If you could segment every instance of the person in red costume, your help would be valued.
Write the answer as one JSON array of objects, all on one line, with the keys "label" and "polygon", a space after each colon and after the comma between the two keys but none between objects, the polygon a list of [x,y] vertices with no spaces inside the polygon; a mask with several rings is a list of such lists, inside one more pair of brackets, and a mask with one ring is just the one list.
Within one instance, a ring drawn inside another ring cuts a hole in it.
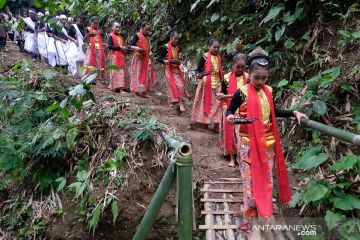
[{"label": "person in red costume", "polygon": [[120,33],[121,28],[119,22],[114,22],[113,25],[112,32],[108,38],[108,46],[109,50],[108,60],[110,65],[114,65],[119,67],[119,69],[113,69],[109,71],[109,76],[110,82],[109,87],[113,92],[117,92],[123,94],[127,94],[124,90],[129,87],[127,67],[126,64],[126,56],[127,50],[126,43]]},{"label": "person in red costume", "polygon": [[245,220],[251,217],[257,216],[267,219],[272,216],[273,210],[272,198],[273,190],[273,167],[275,163],[278,194],[279,193],[279,202],[284,203],[290,202],[291,194],[285,161],[283,153],[276,121],[277,117],[295,117],[300,124],[300,118],[307,118],[306,114],[296,111],[283,110],[276,107],[273,99],[272,88],[266,84],[269,74],[269,59],[267,53],[260,48],[256,48],[253,52],[250,53],[248,62],[249,68],[249,78],[250,82],[235,92],[226,113],[228,122],[234,121],[234,114],[239,109],[240,117],[247,118],[256,118],[259,119],[250,124],[240,126],[239,134],[241,138],[241,145],[238,153],[240,161],[240,171],[243,182],[244,204],[242,208]]},{"label": "person in red costume", "polygon": [[148,93],[152,91],[154,84],[155,86],[156,80],[154,66],[152,59],[150,40],[151,27],[149,23],[143,21],[140,25],[140,31],[135,35],[131,41],[130,45],[132,50],[134,51],[131,63],[130,90],[140,97],[146,97]]},{"label": "person in red costume", "polygon": [[84,42],[86,42],[87,49],[84,63],[84,67],[88,67],[83,71],[83,76],[96,72],[98,73],[96,77],[96,82],[100,82],[104,80],[105,72],[105,56],[103,43],[99,26],[99,22],[98,17],[94,16],[90,18],[90,25],[87,29]]},{"label": "person in red costume", "polygon": [[215,96],[220,93],[221,89],[221,83],[224,77],[223,75],[222,64],[220,55],[219,51],[220,45],[219,40],[215,38],[210,38],[208,45],[209,49],[200,59],[196,71],[195,69],[197,79],[200,79],[197,89],[193,105],[193,110],[191,120],[191,126],[193,127],[195,123],[207,124],[210,130],[217,130],[222,116],[222,112],[221,105],[220,101]]},{"label": "person in red costume", "polygon": [[185,111],[184,103],[188,97],[188,94],[185,88],[185,80],[182,72],[180,68],[179,50],[178,46],[179,44],[179,40],[180,36],[178,32],[174,31],[170,35],[170,41],[162,48],[159,59],[159,62],[164,64],[165,75],[167,79],[166,84],[167,88],[168,102],[174,104],[178,104],[179,109],[181,112]]}]

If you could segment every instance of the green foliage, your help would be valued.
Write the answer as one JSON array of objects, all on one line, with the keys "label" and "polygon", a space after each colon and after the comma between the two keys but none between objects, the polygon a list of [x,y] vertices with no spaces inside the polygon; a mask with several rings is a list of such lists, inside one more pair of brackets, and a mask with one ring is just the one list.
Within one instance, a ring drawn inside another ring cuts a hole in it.
[{"label": "green foliage", "polygon": [[295,169],[311,169],[318,166],[324,162],[328,159],[328,155],[324,153],[321,152],[322,145],[319,145],[308,150],[302,157],[297,159],[296,162],[291,166]]},{"label": "green foliage", "polygon": [[0,10],[5,6],[6,2],[6,0],[0,0]]},{"label": "green foliage", "polygon": [[125,149],[121,148],[117,148],[114,154],[114,157],[110,158],[106,163],[105,161],[105,169],[110,171],[123,168],[124,166],[124,160],[126,156],[126,154]]},{"label": "green foliage", "polygon": [[334,171],[340,171],[346,169],[353,169],[354,166],[357,162],[358,164],[360,160],[359,156],[353,155],[349,155],[341,158],[340,161],[332,165],[330,169]]}]

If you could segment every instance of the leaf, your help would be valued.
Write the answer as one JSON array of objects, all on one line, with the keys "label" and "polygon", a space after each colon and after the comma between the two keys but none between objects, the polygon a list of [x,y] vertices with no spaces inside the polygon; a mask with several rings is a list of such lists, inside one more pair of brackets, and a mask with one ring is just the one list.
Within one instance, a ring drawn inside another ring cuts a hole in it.
[{"label": "leaf", "polygon": [[6,0],[0,0],[0,9],[1,9],[5,6],[6,2]]},{"label": "leaf", "polygon": [[340,68],[336,67],[325,70],[320,74],[322,75],[320,79],[319,78],[320,82],[320,87],[325,87],[327,86],[335,80],[341,73],[341,72]]},{"label": "leaf", "polygon": [[45,71],[42,73],[42,76],[46,78],[47,80],[51,79],[55,76],[57,75],[52,71],[50,69]]},{"label": "leaf", "polygon": [[289,82],[285,79],[281,80],[278,84],[277,87],[283,87],[287,85],[288,83]]},{"label": "leaf", "polygon": [[57,102],[56,104],[54,104],[48,107],[47,110],[47,111],[51,112],[60,108],[60,106]]},{"label": "leaf", "polygon": [[281,40],[280,39],[283,35],[285,31],[286,26],[284,24],[282,25],[280,26],[282,27],[277,26],[277,31],[275,33],[275,40],[277,41]]},{"label": "leaf", "polygon": [[343,37],[350,38],[351,37],[351,33],[349,31],[343,30],[339,30],[339,32]]},{"label": "leaf", "polygon": [[105,69],[105,70],[109,71],[110,70],[120,70],[121,68],[119,66],[115,65],[108,65],[110,66],[106,66]]},{"label": "leaf", "polygon": [[297,20],[303,18],[303,15],[302,14],[304,10],[304,8],[300,7],[299,9],[298,6],[297,7],[294,14],[293,15],[287,14],[285,15],[283,19],[287,24],[287,25],[291,25],[292,24]]},{"label": "leaf", "polygon": [[360,37],[360,31],[355,32],[351,33],[351,36],[354,38],[359,39]]},{"label": "leaf", "polygon": [[218,0],[210,0],[212,1],[208,4],[206,8],[210,8],[214,3],[220,1]]},{"label": "leaf", "polygon": [[329,229],[330,230],[337,226],[341,222],[345,219],[345,216],[338,213],[335,213],[329,210],[326,212],[325,219],[325,220]]},{"label": "leaf", "polygon": [[101,206],[103,205],[99,205],[93,210],[91,220],[90,218],[89,224],[90,230],[94,231],[93,232],[93,236],[98,225],[100,218],[101,210]]},{"label": "leaf", "polygon": [[75,140],[78,134],[78,132],[77,128],[73,128],[69,130],[66,135],[67,145],[70,150],[73,150],[76,144]]},{"label": "leaf", "polygon": [[69,118],[70,114],[70,112],[68,108],[64,107],[63,110],[63,114],[65,118]]},{"label": "leaf", "polygon": [[74,96],[78,95],[82,95],[86,93],[86,92],[82,85],[77,85],[69,91],[69,95]]},{"label": "leaf", "polygon": [[318,201],[322,199],[329,194],[330,194],[331,190],[327,187],[321,184],[311,181],[308,185],[303,191],[302,193],[303,199],[306,204],[312,202]]},{"label": "leaf", "polygon": [[341,239],[352,240],[356,240],[360,239],[360,233],[358,229],[360,229],[360,220],[358,219],[351,219],[353,220],[349,220],[339,226],[338,232],[340,233]]},{"label": "leaf", "polygon": [[37,0],[35,0],[34,3],[35,7],[37,8],[41,8],[41,1]]},{"label": "leaf", "polygon": [[218,13],[214,13],[211,18],[211,22],[214,22],[220,18],[218,17],[220,17]]},{"label": "leaf", "polygon": [[289,40],[287,40],[284,44],[284,46],[288,49],[290,49],[294,47],[295,43],[293,41]]},{"label": "leaf", "polygon": [[59,183],[59,184],[56,191],[58,192],[62,191],[66,184],[66,178],[62,177],[59,178],[54,181]]},{"label": "leaf", "polygon": [[119,212],[118,204],[117,204],[116,200],[113,200],[111,205],[111,209],[113,217],[113,225],[115,225],[116,220],[118,216]]},{"label": "leaf", "polygon": [[87,84],[89,84],[96,78],[98,74],[96,73],[92,73],[94,74],[87,75],[82,81]]},{"label": "leaf", "polygon": [[296,161],[293,165],[292,163],[292,168],[297,169],[303,169],[307,170],[318,166],[324,162],[328,159],[328,155],[324,153],[320,153],[321,149],[321,145],[309,149],[301,158],[296,159]]},{"label": "leaf", "polygon": [[87,174],[88,174],[86,170],[80,170],[82,171],[78,171],[76,176],[78,181],[85,181],[87,178]]},{"label": "leaf", "polygon": [[334,205],[334,207],[343,210],[347,210],[360,209],[360,199],[357,197],[351,194],[345,194],[344,197],[334,197],[330,198],[330,200]]},{"label": "leaf", "polygon": [[267,15],[263,20],[264,23],[266,23],[271,20],[277,17],[281,11],[285,8],[283,4],[279,4],[274,7],[270,9],[269,13]]},{"label": "leaf", "polygon": [[300,205],[302,201],[301,202],[302,198],[301,200],[301,194],[298,192],[296,192],[296,193],[292,195],[291,202],[289,204],[290,208],[294,208],[298,205]]},{"label": "leaf", "polygon": [[320,100],[316,100],[313,104],[313,109],[316,113],[320,115],[324,115],[327,111],[327,108],[326,103]]},{"label": "leaf", "polygon": [[353,167],[359,160],[360,159],[359,156],[353,155],[348,155],[350,156],[345,156],[341,158],[339,162],[336,163],[331,166],[331,170],[336,171],[340,171],[346,169],[352,169]]},{"label": "leaf", "polygon": [[191,5],[190,13],[191,12],[192,12],[201,1],[202,0],[197,0],[196,2]]}]

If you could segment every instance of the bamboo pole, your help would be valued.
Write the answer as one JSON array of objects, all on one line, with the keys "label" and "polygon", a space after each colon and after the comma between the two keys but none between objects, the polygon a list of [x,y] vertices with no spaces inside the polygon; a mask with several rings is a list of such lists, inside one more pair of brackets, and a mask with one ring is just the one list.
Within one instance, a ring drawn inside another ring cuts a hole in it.
[{"label": "bamboo pole", "polygon": [[[193,204],[192,195],[193,197],[192,180],[192,156],[187,154],[189,152],[179,152],[176,157],[177,173],[177,178],[178,202],[179,230],[178,234],[179,236],[179,240],[185,240],[192,239],[193,213],[192,208]],[[186,156],[180,156],[184,154]]]},{"label": "bamboo pole", "polygon": [[152,199],[142,220],[138,226],[137,230],[132,240],[144,240],[150,231],[163,204],[170,190],[176,174],[175,169],[175,163],[170,163]]},{"label": "bamboo pole", "polygon": [[357,146],[360,146],[360,135],[347,131],[337,128],[327,125],[311,120],[305,118],[301,118],[300,123],[301,121],[301,124],[307,127],[317,130],[321,132],[337,138],[346,142],[351,143]]}]

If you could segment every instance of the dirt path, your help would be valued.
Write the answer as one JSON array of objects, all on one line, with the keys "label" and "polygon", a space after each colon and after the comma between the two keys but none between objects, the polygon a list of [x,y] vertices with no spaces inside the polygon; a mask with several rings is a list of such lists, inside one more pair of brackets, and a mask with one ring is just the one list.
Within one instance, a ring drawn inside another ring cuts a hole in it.
[{"label": "dirt path", "polygon": [[[98,99],[111,97],[121,102],[126,98],[130,98],[131,102],[141,107],[148,107],[150,111],[159,121],[176,130],[177,134],[187,141],[191,143],[193,150],[193,180],[197,188],[194,191],[197,225],[203,224],[203,220],[200,212],[203,208],[203,203],[200,202],[201,194],[200,189],[204,182],[211,180],[222,178],[236,178],[240,177],[238,170],[227,166],[227,161],[221,156],[221,152],[219,148],[219,135],[201,127],[195,130],[190,130],[190,119],[192,107],[192,98],[186,103],[187,111],[181,115],[171,106],[166,101],[165,81],[162,66],[156,65],[158,82],[156,87],[156,91],[151,98],[139,98],[132,94],[127,97],[113,93],[104,85],[97,85],[93,86],[94,93]],[[134,230],[141,219],[144,211],[144,206],[148,205],[156,188],[156,184],[150,188],[145,186],[143,182],[139,184],[133,182],[127,188],[127,193],[124,193],[122,197],[131,199],[123,209],[119,217],[119,223],[115,226],[108,223],[100,224],[94,239],[119,239],[120,236],[124,239],[130,239]],[[92,237],[84,225],[77,224],[75,209],[77,207],[64,197],[63,202],[65,207],[64,212],[66,212],[63,219],[59,219],[48,227],[49,235],[56,239],[63,239],[61,236],[67,236],[64,239],[87,239]],[[170,193],[170,196],[165,203],[159,215],[163,218],[154,225],[154,229],[158,229],[165,235],[167,239],[171,239],[174,231],[173,227],[175,223],[167,222],[174,218],[175,191]],[[13,43],[8,43],[7,47],[9,49],[7,62],[11,64],[15,64],[24,59],[29,61],[35,72],[40,73],[52,68],[44,62],[31,62],[31,59],[23,53],[19,52],[18,47]],[[71,85],[79,84],[80,79],[75,78],[68,74],[67,77]],[[159,236],[157,231],[153,231],[149,239],[165,239]],[[159,181],[163,175],[161,170],[156,173]]]}]

